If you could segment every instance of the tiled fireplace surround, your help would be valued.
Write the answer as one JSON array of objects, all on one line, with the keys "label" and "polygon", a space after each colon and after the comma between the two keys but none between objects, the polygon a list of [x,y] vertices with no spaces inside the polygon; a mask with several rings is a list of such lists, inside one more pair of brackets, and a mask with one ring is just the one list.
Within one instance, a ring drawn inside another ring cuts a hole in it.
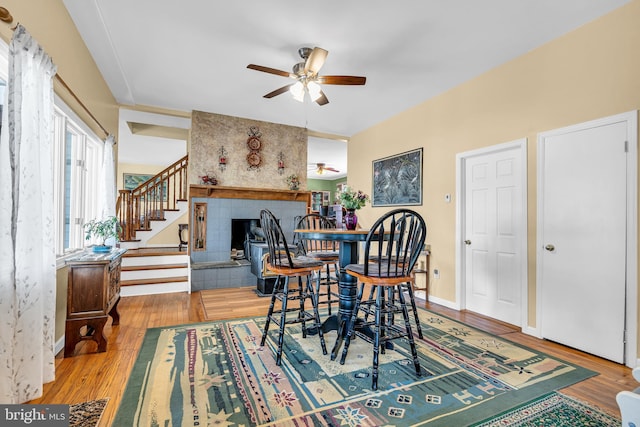
[{"label": "tiled fireplace surround", "polygon": [[[310,193],[301,191],[275,190],[248,188],[193,185],[190,188],[190,212],[193,212],[194,203],[207,203],[207,214],[206,251],[191,251],[191,285],[192,291],[207,289],[225,288],[245,286],[256,286],[257,277],[251,273],[250,263],[245,260],[238,262],[231,262],[230,257],[231,233],[231,219],[258,219],[262,209],[270,209],[279,220],[288,242],[293,239],[294,217],[305,214],[310,203]],[[189,239],[194,242],[193,233]],[[195,223],[193,216],[190,224]]]}]

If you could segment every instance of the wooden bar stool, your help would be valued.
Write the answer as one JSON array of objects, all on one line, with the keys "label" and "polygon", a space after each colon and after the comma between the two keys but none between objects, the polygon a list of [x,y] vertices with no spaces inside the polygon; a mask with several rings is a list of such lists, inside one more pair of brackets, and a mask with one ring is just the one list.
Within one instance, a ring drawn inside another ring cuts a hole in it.
[{"label": "wooden bar stool", "polygon": [[[328,305],[328,315],[332,315],[332,305],[338,304],[339,300],[339,295],[331,289],[333,285],[337,291],[338,286],[339,264],[339,253],[338,244],[333,241],[324,241],[309,239],[305,239],[296,234],[294,237],[294,244],[298,247],[301,254],[322,262],[324,266],[324,271],[321,275],[320,280],[320,286],[325,288],[323,290],[319,288],[316,291],[318,298],[318,305]],[[316,213],[312,213],[299,218],[296,222],[296,229],[333,229],[336,227],[325,217]]]},{"label": "wooden bar stool", "polygon": [[[278,221],[270,211],[262,210],[260,215],[261,225],[269,250],[269,258],[267,262],[267,268],[277,274],[261,341],[261,346],[265,345],[269,327],[272,321],[279,327],[276,355],[276,365],[280,366],[281,362],[285,328],[286,324],[302,323],[302,337],[306,339],[308,320],[313,323],[320,339],[323,354],[327,354],[326,346],[318,312],[317,296],[311,283],[311,276],[314,276],[319,284],[320,271],[323,267],[323,262],[302,256],[294,256],[291,252]],[[311,300],[312,312],[307,311],[305,304],[307,300]],[[288,307],[288,301],[298,301],[298,307]],[[289,277],[295,277],[294,285],[290,287]],[[276,301],[280,301],[280,307],[276,309]],[[295,317],[287,318],[287,314],[295,314]]]},{"label": "wooden bar stool", "polygon": [[[345,364],[350,342],[354,333],[373,344],[372,381],[372,390],[378,390],[378,375],[379,353],[384,353],[387,343],[398,338],[406,338],[409,344],[416,375],[421,377],[421,371],[405,298],[406,284],[413,282],[412,271],[423,247],[426,236],[426,226],[422,217],[416,212],[406,209],[398,209],[387,213],[378,219],[369,232],[365,241],[364,252],[364,262],[360,264],[351,264],[345,267],[347,273],[357,278],[359,283],[355,304],[345,340],[340,364]],[[396,313],[403,313],[404,327],[393,324],[392,319]],[[372,298],[363,301],[364,286],[372,286]],[[365,333],[369,327],[374,329],[372,337]],[[412,291],[408,299],[413,300]],[[369,320],[369,316],[373,316],[373,320]]]}]

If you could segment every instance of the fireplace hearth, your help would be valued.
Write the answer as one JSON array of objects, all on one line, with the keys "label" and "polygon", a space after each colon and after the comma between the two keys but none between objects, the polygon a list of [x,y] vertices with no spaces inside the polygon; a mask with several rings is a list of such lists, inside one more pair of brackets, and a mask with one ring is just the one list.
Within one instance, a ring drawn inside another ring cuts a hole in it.
[{"label": "fireplace hearth", "polygon": [[260,243],[259,224],[260,210],[269,209],[277,217],[288,241],[292,242],[295,223],[295,217],[304,215],[307,211],[310,201],[310,192],[212,186],[199,186],[191,185],[190,190],[190,212],[193,212],[194,203],[207,203],[206,249],[202,251],[191,251],[192,273],[191,282],[193,291],[197,290],[246,286],[256,286],[257,277],[251,272],[251,264],[244,259],[239,259],[238,265],[229,267],[231,259],[231,250],[244,251],[245,258],[251,256],[250,244],[252,239]]}]

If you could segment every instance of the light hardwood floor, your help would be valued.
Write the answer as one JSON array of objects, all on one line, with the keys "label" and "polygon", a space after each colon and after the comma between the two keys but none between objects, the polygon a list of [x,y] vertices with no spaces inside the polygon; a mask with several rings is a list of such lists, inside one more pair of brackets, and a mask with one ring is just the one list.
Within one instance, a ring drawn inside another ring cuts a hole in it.
[{"label": "light hardwood floor", "polygon": [[[204,313],[200,293],[178,293],[122,298],[119,305],[120,325],[112,327],[110,319],[104,331],[109,344],[105,353],[92,353],[95,349],[95,342],[83,342],[77,345],[75,356],[63,359],[61,353],[56,360],[56,381],[45,385],[43,397],[29,403],[72,404],[96,399],[110,398],[99,426],[110,426],[120,403],[128,378],[147,328],[159,327],[214,320],[265,315],[269,304],[269,298],[259,298],[252,287],[222,289],[206,293],[208,311]],[[564,359],[600,373],[596,376],[562,390],[564,393],[597,406],[613,415],[620,416],[614,396],[621,390],[631,390],[639,386],[631,376],[630,369],[558,344],[534,338],[521,333],[518,328],[468,312],[460,312],[418,300],[422,306],[496,335]]]}]

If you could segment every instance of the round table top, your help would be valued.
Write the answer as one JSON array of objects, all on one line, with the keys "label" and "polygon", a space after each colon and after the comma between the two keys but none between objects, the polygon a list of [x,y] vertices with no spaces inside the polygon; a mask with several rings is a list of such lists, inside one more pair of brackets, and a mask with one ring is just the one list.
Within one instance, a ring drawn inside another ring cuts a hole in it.
[{"label": "round table top", "polygon": [[358,229],[354,230],[340,229],[295,229],[294,232],[299,234],[307,239],[341,241],[364,241],[369,233],[369,229]]}]

